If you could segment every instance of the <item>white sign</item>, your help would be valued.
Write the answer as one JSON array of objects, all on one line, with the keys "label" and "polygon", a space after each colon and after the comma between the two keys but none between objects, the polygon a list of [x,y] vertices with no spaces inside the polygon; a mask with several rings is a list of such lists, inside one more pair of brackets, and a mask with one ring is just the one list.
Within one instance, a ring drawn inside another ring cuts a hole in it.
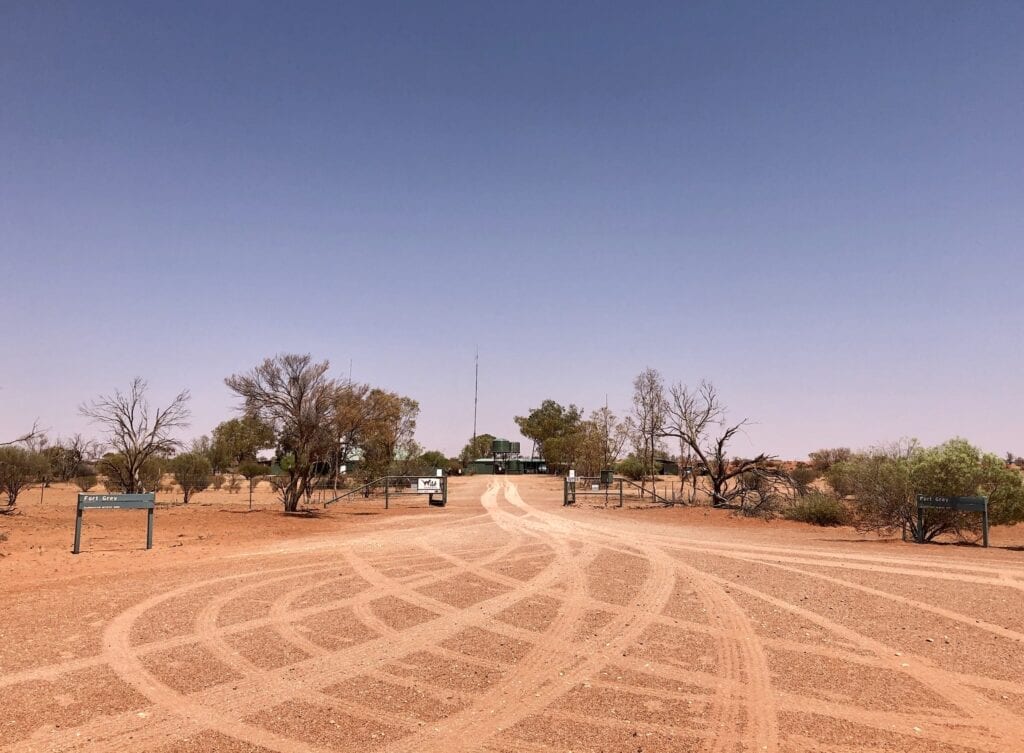
[{"label": "white sign", "polygon": [[424,494],[441,493],[441,477],[422,477],[417,479],[417,493]]},{"label": "white sign", "polygon": [[568,473],[568,476],[570,480],[574,480],[576,476],[576,474],[575,470],[571,469],[570,469]]}]

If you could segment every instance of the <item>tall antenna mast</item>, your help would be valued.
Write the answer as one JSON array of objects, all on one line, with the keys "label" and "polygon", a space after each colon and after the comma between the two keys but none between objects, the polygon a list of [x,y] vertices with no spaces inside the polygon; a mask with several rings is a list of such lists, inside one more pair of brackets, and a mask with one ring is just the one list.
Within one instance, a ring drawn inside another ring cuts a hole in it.
[{"label": "tall antenna mast", "polygon": [[475,447],[475,442],[477,434],[477,409],[478,401],[479,351],[477,346],[475,358],[475,377],[474,400],[473,429],[473,444]]},{"label": "tall antenna mast", "polygon": [[604,416],[604,468],[606,469],[611,465],[610,454],[609,416],[608,405],[608,396],[606,392]]}]

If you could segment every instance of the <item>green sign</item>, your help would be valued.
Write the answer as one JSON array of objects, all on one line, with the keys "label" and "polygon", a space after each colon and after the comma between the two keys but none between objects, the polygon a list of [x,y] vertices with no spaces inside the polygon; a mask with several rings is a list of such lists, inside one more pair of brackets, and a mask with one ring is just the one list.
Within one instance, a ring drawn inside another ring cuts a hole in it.
[{"label": "green sign", "polygon": [[152,509],[155,505],[155,494],[151,493],[143,494],[78,494],[78,509]]},{"label": "green sign", "polygon": [[988,501],[986,497],[956,497],[917,495],[917,507],[937,509],[945,509],[976,512],[984,512],[987,508]]},{"label": "green sign", "polygon": [[924,529],[924,510],[929,509],[940,509],[969,512],[981,512],[982,518],[983,546],[989,547],[989,520],[988,497],[953,497],[930,495],[917,495],[917,538],[919,543],[923,543]]},{"label": "green sign", "polygon": [[155,493],[144,493],[142,494],[79,494],[76,515],[76,521],[73,554],[80,554],[80,545],[82,526],[83,511],[87,509],[143,509],[147,511],[147,538],[146,549],[152,549],[153,529],[153,518],[155,506]]}]

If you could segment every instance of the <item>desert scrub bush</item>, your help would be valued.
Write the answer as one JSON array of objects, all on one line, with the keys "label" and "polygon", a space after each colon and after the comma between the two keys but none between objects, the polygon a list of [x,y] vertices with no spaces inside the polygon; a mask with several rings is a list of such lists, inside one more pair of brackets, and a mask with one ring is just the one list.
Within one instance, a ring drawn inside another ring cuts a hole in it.
[{"label": "desert scrub bush", "polygon": [[86,493],[98,483],[98,477],[94,474],[86,474],[75,477],[74,484],[79,488],[81,492]]},{"label": "desert scrub bush", "polygon": [[19,494],[38,479],[44,471],[44,464],[42,458],[36,453],[16,447],[0,447],[0,492],[6,499],[6,507],[0,511],[8,511],[13,509]]},{"label": "desert scrub bush", "polygon": [[645,469],[644,464],[640,459],[630,455],[617,464],[615,470],[621,475],[634,481],[641,480],[645,475]]},{"label": "desert scrub bush", "polygon": [[790,474],[791,479],[796,488],[797,492],[801,495],[806,495],[810,491],[811,484],[821,476],[821,473],[811,467],[806,466],[795,468]]},{"label": "desert scrub bush", "polygon": [[209,484],[212,467],[207,457],[199,453],[184,453],[174,458],[171,462],[171,470],[174,479],[182,490],[184,503],[188,504],[192,495],[206,489]]},{"label": "desert scrub bush", "polygon": [[783,514],[786,519],[822,526],[837,526],[846,524],[849,519],[848,512],[840,501],[833,496],[819,492],[809,492],[785,510]]}]

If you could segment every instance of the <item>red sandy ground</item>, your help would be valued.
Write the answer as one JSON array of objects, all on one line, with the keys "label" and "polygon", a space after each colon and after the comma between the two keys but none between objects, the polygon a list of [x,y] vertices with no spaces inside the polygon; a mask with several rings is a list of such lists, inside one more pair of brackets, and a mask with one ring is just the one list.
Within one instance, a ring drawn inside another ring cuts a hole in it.
[{"label": "red sandy ground", "polygon": [[43,502],[24,496],[21,515],[0,518],[0,529],[11,534],[0,559],[0,751],[414,751],[421,753],[456,751],[836,751],[1024,751],[1024,531],[996,529],[991,550],[864,539],[849,529],[825,530],[791,523],[738,520],[718,511],[563,508],[558,480],[530,477],[453,479],[449,507],[436,510],[411,497],[387,512],[373,499],[311,517],[283,516],[261,498],[256,512],[246,512],[245,495],[201,496],[189,506],[157,507],[155,550],[144,551],[145,515],[137,511],[87,511],[82,555],[72,557],[73,493],[49,489]]}]

